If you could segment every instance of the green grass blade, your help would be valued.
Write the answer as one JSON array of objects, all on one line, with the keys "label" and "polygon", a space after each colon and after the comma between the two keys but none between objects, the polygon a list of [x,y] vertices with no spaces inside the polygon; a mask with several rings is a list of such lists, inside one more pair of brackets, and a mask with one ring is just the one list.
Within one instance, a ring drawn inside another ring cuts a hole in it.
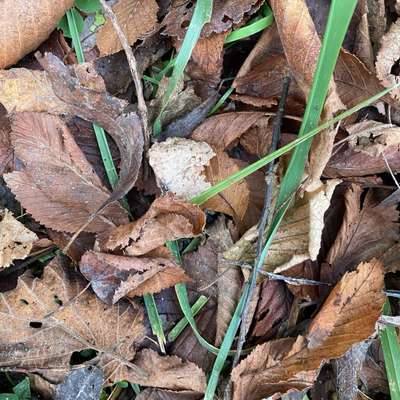
[{"label": "green grass blade", "polygon": [[264,17],[256,21],[252,21],[246,25],[230,33],[225,39],[224,43],[226,44],[234,42],[250,36],[255,34],[265,29],[273,23],[274,19],[271,9],[266,5],[264,13]]},{"label": "green grass blade", "polygon": [[217,102],[211,110],[208,115],[210,116],[211,115],[218,111],[222,106],[228,97],[231,95],[235,88],[234,87],[230,87]]},{"label": "green grass blade", "polygon": [[160,135],[162,128],[162,114],[170,100],[180,80],[182,79],[184,70],[189,60],[193,50],[200,36],[201,31],[204,25],[211,20],[213,0],[198,0],[196,3],[193,15],[187,31],[184,38],[181,48],[176,58],[173,72],[169,80],[166,92],[163,98],[162,105],[160,112],[154,123],[154,127],[153,132],[155,136]]},{"label": "green grass blade", "polygon": [[143,297],[147,312],[153,334],[157,337],[160,348],[163,353],[165,353],[165,348],[166,340],[162,326],[162,322],[157,309],[155,301],[154,296],[150,294],[145,294]]},{"label": "green grass blade", "polygon": [[[169,333],[168,336],[168,341],[172,342],[176,340],[177,338],[183,331],[189,323],[185,316],[184,318],[181,319]],[[193,305],[191,308],[191,313],[194,318],[197,314],[198,314],[208,301],[207,297],[203,295],[201,295]]]},{"label": "green grass blade", "polygon": [[[118,176],[108,143],[104,129],[96,124],[93,124],[96,138],[108,179],[112,188],[116,186],[118,180]],[[161,349],[165,352],[164,346],[166,342],[162,326],[161,319],[158,312],[153,295],[148,295],[144,296],[144,299],[153,333],[156,334]],[[77,57],[78,63],[84,63],[85,61],[78,30],[74,14],[71,9],[66,12],[68,23]],[[125,199],[123,199],[122,203],[129,212],[129,206]],[[147,308],[148,304],[150,308]]]},{"label": "green grass blade", "polygon": [[[385,365],[389,386],[391,398],[393,400],[400,400],[400,347],[395,327],[387,326],[380,330],[379,334],[381,342],[384,357]],[[388,300],[387,300],[384,307],[384,315],[391,315],[390,304]]]}]

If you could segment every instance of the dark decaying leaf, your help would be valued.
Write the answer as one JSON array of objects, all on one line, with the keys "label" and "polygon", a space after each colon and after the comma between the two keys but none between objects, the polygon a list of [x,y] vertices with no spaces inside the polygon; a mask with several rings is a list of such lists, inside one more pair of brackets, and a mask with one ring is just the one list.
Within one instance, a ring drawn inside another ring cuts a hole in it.
[{"label": "dark decaying leaf", "polygon": [[57,386],[55,397],[55,400],[99,400],[101,390],[103,384],[104,376],[100,368],[89,366],[71,371],[66,377],[62,383]]},{"label": "dark decaying leaf", "polygon": [[105,306],[89,289],[82,291],[87,285],[65,258],[57,258],[46,267],[42,278],[33,278],[29,271],[20,278],[16,290],[1,294],[0,313],[0,366],[7,369],[39,373],[43,376],[56,372],[61,380],[70,370],[70,357],[73,352],[91,348],[98,350],[97,366],[103,370],[106,382],[114,382],[124,379],[124,374],[127,369],[133,377],[144,379],[143,371],[129,362],[135,355],[134,344],[140,342],[144,336],[143,315],[140,309],[132,303],[121,303],[117,306]]},{"label": "dark decaying leaf", "polygon": [[335,241],[330,250],[327,257],[327,261],[330,265],[324,264],[321,274],[321,280],[335,283],[344,273],[353,269],[362,261],[380,257],[399,240],[399,226],[398,222],[399,213],[396,209],[396,205],[387,206],[385,207],[378,204],[374,191],[370,190],[366,196],[362,204],[362,190],[359,186],[352,184],[345,193],[345,212],[342,224]]},{"label": "dark decaying leaf", "polygon": [[167,240],[175,240],[180,238],[191,237],[199,235],[204,227],[205,223],[205,214],[201,211],[199,207],[175,197],[170,193],[155,200],[146,214],[138,220],[118,227],[107,234],[104,240],[104,246],[108,249],[114,249],[118,247],[124,248],[127,254],[134,256],[145,254],[163,245]]},{"label": "dark decaying leaf", "polygon": [[355,271],[344,275],[342,279],[334,288],[310,326],[306,335],[295,338],[287,338],[269,342],[259,346],[232,371],[232,380],[234,384],[234,399],[261,399],[277,393],[285,393],[289,390],[302,390],[313,385],[323,361],[341,356],[354,344],[369,337],[374,331],[376,322],[381,312],[385,298],[382,292],[383,284],[383,265],[378,261],[373,259],[370,263],[361,263]]},{"label": "dark decaying leaf", "polygon": [[[11,138],[16,156],[23,162],[23,168],[19,171],[12,172],[3,176],[7,184],[26,210],[37,220],[46,226],[55,230],[73,233],[85,223],[90,215],[106,202],[110,195],[109,191],[104,187],[74,140],[66,125],[57,117],[42,113],[20,113],[13,116]],[[85,229],[89,232],[101,232],[108,228],[125,223],[127,219],[127,212],[116,202],[111,205]]]},{"label": "dark decaying leaf", "polygon": [[10,138],[11,124],[8,116],[7,111],[4,106],[0,102],[0,175],[2,175],[8,168],[13,159],[13,151]]},{"label": "dark decaying leaf", "polygon": [[147,293],[157,293],[164,289],[189,280],[183,269],[178,266],[173,260],[164,258],[144,258],[120,256],[89,251],[85,253],[80,262],[80,270],[85,277],[91,282],[91,286],[99,298],[108,304],[114,304],[120,299],[125,296],[142,296]]},{"label": "dark decaying leaf", "polygon": [[85,66],[72,70],[67,67],[56,57],[51,54],[47,54],[42,57],[38,57],[40,63],[45,70],[55,92],[58,98],[64,102],[66,107],[64,111],[100,125],[111,135],[119,148],[121,159],[119,179],[118,184],[107,202],[111,202],[124,196],[133,186],[137,179],[141,163],[143,147],[143,135],[140,121],[137,113],[126,111],[127,103],[109,95],[105,92],[104,83],[100,76],[92,68]]}]

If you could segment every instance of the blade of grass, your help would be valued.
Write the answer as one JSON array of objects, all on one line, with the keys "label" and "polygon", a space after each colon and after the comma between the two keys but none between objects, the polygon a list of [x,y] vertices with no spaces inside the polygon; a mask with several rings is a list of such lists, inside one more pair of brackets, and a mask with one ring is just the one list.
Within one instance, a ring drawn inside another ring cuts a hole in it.
[{"label": "blade of grass", "polygon": [[204,25],[211,20],[211,16],[213,3],[213,0],[202,0],[196,2],[194,12],[180,50],[176,58],[173,71],[168,83],[167,89],[162,102],[161,110],[154,123],[154,127],[153,132],[154,136],[158,136],[161,132],[162,128],[162,115],[174,92],[180,80],[182,79],[184,70],[190,58],[192,51],[196,44],[200,36],[201,31]]},{"label": "blade of grass", "polygon": [[[400,347],[395,327],[387,326],[380,330],[379,334],[380,338],[385,362],[385,366],[388,380],[391,398],[393,400],[400,400]],[[383,315],[391,315],[390,302],[387,300],[384,306]]]},{"label": "blade of grass", "polygon": [[208,115],[209,116],[213,114],[219,110],[222,106],[226,100],[231,94],[234,90],[235,89],[234,87],[230,87],[217,102],[211,110]]},{"label": "blade of grass", "polygon": [[[181,319],[169,333],[168,336],[168,341],[172,342],[176,340],[177,338],[183,331],[189,323],[187,319],[185,317]],[[207,297],[203,295],[201,295],[193,305],[191,308],[191,313],[194,318],[197,314],[198,314],[208,301]]]},{"label": "blade of grass", "polygon": [[[96,124],[93,124],[96,138],[107,175],[112,189],[116,186],[118,180],[118,176],[108,143],[104,129]],[[152,329],[152,330],[156,335],[162,351],[165,352],[165,346],[166,341],[162,326],[161,320],[153,296],[149,294],[144,296],[144,300]],[[76,52],[78,63],[84,63],[85,61],[79,35],[75,19],[74,14],[70,9],[66,13],[74,47]],[[125,198],[122,202],[126,209],[129,211],[129,207]]]},{"label": "blade of grass", "polygon": [[271,25],[274,20],[273,16],[272,11],[269,6],[265,4],[264,10],[263,11],[264,17],[255,21],[251,21],[244,26],[230,33],[225,39],[224,43],[226,44],[234,42],[250,36],[259,32]]},{"label": "blade of grass", "polygon": [[[310,131],[317,127],[320,117],[341,46],[357,2],[357,0],[347,0],[345,7],[344,0],[333,0],[330,9],[324,38],[319,56],[311,90],[299,134],[300,139]],[[246,286],[242,294],[243,302],[239,302],[234,315],[239,311],[243,312],[244,306],[249,302],[249,286],[253,285],[257,277],[257,271],[261,269],[273,238],[289,206],[289,199],[296,191],[301,181],[311,141],[309,138],[307,141],[296,147],[281,185],[276,206],[278,210],[272,221],[262,253],[252,272],[250,281]],[[240,323],[232,319],[222,343],[221,348],[213,367],[206,391],[205,400],[213,400],[220,373],[227,357]]]}]

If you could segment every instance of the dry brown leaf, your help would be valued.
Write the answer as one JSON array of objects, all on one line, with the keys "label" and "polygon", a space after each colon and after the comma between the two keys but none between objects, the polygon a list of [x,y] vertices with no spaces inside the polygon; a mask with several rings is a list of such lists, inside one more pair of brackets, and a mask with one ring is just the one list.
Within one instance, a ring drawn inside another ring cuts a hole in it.
[{"label": "dry brown leaf", "polygon": [[[57,117],[42,113],[20,113],[13,116],[11,137],[16,155],[24,164],[23,170],[5,174],[4,179],[24,208],[37,220],[48,227],[60,231],[75,233],[87,220],[90,215],[98,209],[109,197],[110,193],[102,184],[76,143],[65,124]],[[110,204],[85,230],[89,232],[101,232],[108,228],[120,225],[127,222],[127,213],[118,203]]]},{"label": "dry brown leaf", "polygon": [[206,142],[215,149],[222,150],[226,150],[232,148],[241,137],[244,134],[252,127],[262,120],[266,120],[267,125],[270,117],[265,117],[265,114],[261,112],[228,112],[207,118],[205,122],[200,125],[191,135],[191,139],[201,142]]},{"label": "dry brown leaf", "polygon": [[0,102],[0,176],[6,171],[12,162],[14,157],[13,156],[13,150],[10,137],[11,125],[7,112],[3,105]]},{"label": "dry brown leaf", "polygon": [[171,287],[178,283],[187,282],[189,279],[184,270],[170,259],[162,258],[148,258],[128,257],[89,251],[84,254],[80,262],[80,270],[85,277],[91,282],[91,287],[99,298],[108,304],[114,304],[124,296],[134,297],[135,296],[142,296],[147,293],[157,293],[166,288]]},{"label": "dry brown leaf", "polygon": [[215,154],[213,150],[207,143],[190,140],[182,138],[168,138],[166,141],[154,144],[150,149],[149,154],[149,162],[155,173],[159,186],[164,190],[170,191],[174,193],[179,197],[189,200],[194,196],[211,187],[204,174],[205,166],[208,165],[210,160]]},{"label": "dry brown leaf", "polygon": [[[232,26],[241,22],[245,15],[250,15],[257,11],[263,2],[259,0],[215,0],[213,6],[213,10],[210,23],[206,24],[202,31],[202,37],[207,37],[214,33],[219,33],[228,31]],[[182,41],[192,17],[194,7],[194,3],[189,0],[173,0],[170,11],[163,21],[162,26],[165,26],[165,34],[169,36],[175,36]]]},{"label": "dry brown leaf", "polygon": [[31,372],[39,372],[42,376],[57,372],[61,378],[70,371],[70,357],[73,352],[90,348],[98,350],[97,365],[104,370],[107,382],[115,382],[125,378],[123,374],[128,368],[133,378],[144,379],[139,368],[129,362],[135,355],[134,344],[140,342],[144,337],[143,314],[134,304],[122,303],[117,306],[106,306],[88,289],[82,292],[86,284],[65,258],[56,258],[45,269],[42,279],[31,277],[29,270],[19,280],[19,284],[15,290],[1,294],[0,312],[0,341],[1,345],[0,356],[0,366],[7,369]]},{"label": "dry brown leaf", "polygon": [[[159,8],[155,0],[147,0],[144,2],[141,0],[119,0],[112,8],[118,22],[130,45],[132,45],[140,38],[154,30],[157,24],[157,13]],[[106,21],[96,34],[96,44],[100,51],[101,56],[112,54],[121,50],[122,46],[110,20]]]},{"label": "dry brown leaf", "polygon": [[127,112],[128,103],[117,98],[110,96],[105,90],[104,82],[94,69],[87,65],[83,65],[76,67],[73,73],[56,57],[51,54],[47,54],[38,60],[46,71],[57,96],[66,103],[67,107],[64,111],[96,123],[107,131],[112,136],[120,151],[121,158],[119,180],[111,195],[103,205],[122,198],[133,186],[138,176],[141,163],[144,142],[142,129],[139,117],[135,112]]},{"label": "dry brown leaf", "polygon": [[381,312],[385,297],[382,291],[384,284],[383,280],[384,276],[382,264],[375,259],[368,263],[361,263],[355,272],[345,274],[342,279],[334,288],[310,326],[306,337],[300,336],[296,339],[290,338],[269,342],[258,347],[232,371],[232,380],[234,384],[234,400],[245,399],[261,399],[277,393],[285,393],[290,389],[299,390],[312,386],[323,362],[341,356],[353,345],[369,337],[374,331],[376,322]]},{"label": "dry brown leaf", "polygon": [[[399,82],[397,74],[392,73],[392,69],[400,57],[400,46],[399,42],[400,32],[400,20],[398,20],[392,24],[389,30],[381,39],[381,45],[376,58],[376,72],[379,79],[385,87],[390,87]],[[400,89],[396,88],[390,92],[391,96],[399,100],[400,98]]]},{"label": "dry brown leaf", "polygon": [[38,239],[36,234],[25,227],[22,223],[15,219],[10,211],[6,209],[2,210],[0,208],[0,269],[10,266],[15,259],[24,259],[29,255],[33,245]]},{"label": "dry brown leaf", "polygon": [[342,224],[335,241],[328,254],[327,261],[330,265],[323,273],[330,282],[336,282],[344,273],[353,269],[362,261],[381,256],[399,240],[399,225],[398,223],[399,213],[396,209],[396,205],[386,206],[377,206],[373,191],[368,192],[366,198],[362,201],[362,190],[359,186],[352,184],[345,194],[345,212]]},{"label": "dry brown leaf", "polygon": [[43,41],[47,39],[65,13],[73,4],[73,0],[6,0],[1,2],[2,11],[0,17],[0,70],[17,62],[24,56],[38,47]]},{"label": "dry brown leaf", "polygon": [[[134,360],[136,364],[148,373],[148,383],[144,385],[174,390],[191,390],[200,393],[204,392],[206,385],[206,378],[203,370],[193,363],[186,361],[182,361],[179,357],[173,356],[161,356],[151,349],[145,349],[138,353]],[[131,381],[131,379],[125,379]]]},{"label": "dry brown leaf", "polygon": [[200,400],[203,396],[199,393],[184,391],[179,392],[173,391],[168,391],[157,389],[146,389],[136,396],[135,400]]},{"label": "dry brown leaf", "polygon": [[188,66],[188,73],[194,82],[194,85],[198,94],[204,99],[213,94],[219,82],[223,64],[224,42],[227,33],[221,33],[219,34],[212,34],[208,37],[199,39],[191,54],[191,59]]},{"label": "dry brown leaf", "polygon": [[167,195],[159,198],[154,201],[145,215],[138,220],[125,225],[119,226],[108,234],[105,240],[105,247],[108,249],[114,249],[118,247],[122,247],[128,255],[136,256],[145,254],[163,245],[167,241],[172,240],[176,240],[180,238],[198,236],[202,231],[205,224],[205,214],[201,211],[199,207],[187,202],[177,199],[170,192]]},{"label": "dry brown leaf", "polygon": [[[306,193],[303,198],[298,198],[293,206],[288,212],[286,217],[275,235],[269,250],[269,254],[265,261],[264,265],[265,271],[273,271],[279,273],[308,259],[316,260],[320,249],[322,233],[324,226],[324,215],[330,204],[330,200],[335,188],[340,181],[338,180],[331,180],[320,186],[320,188],[313,192]],[[234,261],[241,260],[246,262],[253,263],[255,256],[255,251],[258,234],[257,227],[253,227],[243,235],[241,239],[232,246],[224,255],[227,260]]]}]

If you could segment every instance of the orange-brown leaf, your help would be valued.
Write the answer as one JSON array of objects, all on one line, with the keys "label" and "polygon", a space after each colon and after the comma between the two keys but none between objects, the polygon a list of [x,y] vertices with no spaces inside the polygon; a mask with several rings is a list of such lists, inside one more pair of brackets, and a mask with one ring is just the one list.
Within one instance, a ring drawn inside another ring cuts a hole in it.
[{"label": "orange-brown leaf", "polygon": [[[23,163],[23,169],[5,175],[4,179],[22,205],[37,220],[48,227],[60,231],[73,232],[79,229],[87,220],[90,214],[96,211],[109,197],[110,193],[102,184],[76,143],[65,124],[57,117],[42,113],[19,113],[13,117],[11,137],[16,155]],[[127,222],[127,213],[119,204],[114,203],[105,209],[102,215],[97,218],[85,229],[90,232],[100,232],[106,229]]]},{"label": "orange-brown leaf", "polygon": [[155,200],[145,215],[138,220],[118,227],[110,232],[104,242],[107,249],[114,249],[118,247],[124,248],[127,254],[135,256],[145,254],[161,246],[167,241],[187,237],[191,237],[199,235],[203,230],[205,223],[205,214],[201,211],[199,207],[185,201],[176,198],[170,193]]},{"label": "orange-brown leaf", "polygon": [[36,49],[43,41],[47,39],[65,13],[73,4],[73,0],[3,0],[1,6],[2,11],[0,15],[0,70],[15,63],[28,53]]},{"label": "orange-brown leaf", "polygon": [[383,280],[384,276],[382,264],[375,259],[370,262],[361,263],[356,271],[346,274],[332,291],[311,325],[306,336],[298,336],[297,339],[290,338],[269,342],[257,347],[254,351],[233,370],[232,375],[234,386],[234,400],[249,399],[255,400],[262,399],[277,393],[285,393],[289,390],[301,390],[312,385],[323,362],[327,360],[341,356],[354,344],[368,338],[374,331],[376,322],[381,312],[385,297],[382,291],[384,284]]}]

